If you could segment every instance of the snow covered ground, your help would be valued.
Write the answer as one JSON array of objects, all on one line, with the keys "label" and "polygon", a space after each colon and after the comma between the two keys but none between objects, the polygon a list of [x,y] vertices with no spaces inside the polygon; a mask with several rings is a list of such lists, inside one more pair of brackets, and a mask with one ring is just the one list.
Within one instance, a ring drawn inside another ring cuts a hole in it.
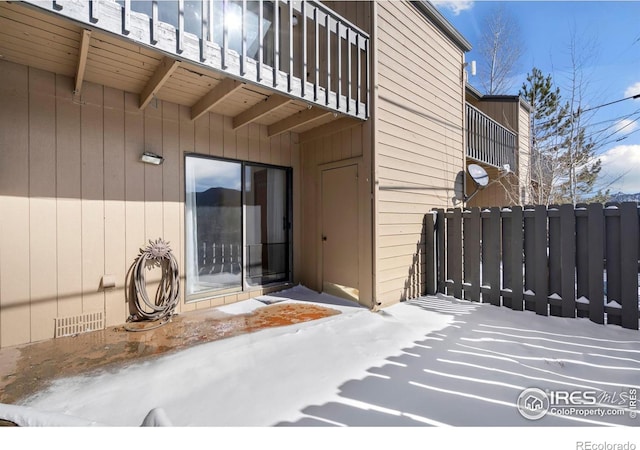
[{"label": "snow covered ground", "polygon": [[[82,425],[139,426],[151,410],[156,409],[158,423],[170,423],[175,426],[257,427],[278,426],[349,426],[406,427],[412,426],[555,427],[617,425],[640,426],[640,411],[635,419],[627,409],[622,415],[609,415],[630,406],[629,400],[640,387],[640,334],[636,331],[594,324],[585,319],[547,317],[444,297],[427,297],[399,304],[374,313],[325,294],[318,294],[299,286],[288,291],[227,307],[227,313],[243,313],[272,301],[313,301],[339,309],[342,314],[306,323],[260,331],[202,345],[118,370],[58,380],[49,388],[26,400],[20,408],[0,405],[0,417],[41,425]],[[525,419],[515,405],[523,390],[533,387],[548,391],[595,392],[603,415],[554,415],[550,413],[538,420]]]}]

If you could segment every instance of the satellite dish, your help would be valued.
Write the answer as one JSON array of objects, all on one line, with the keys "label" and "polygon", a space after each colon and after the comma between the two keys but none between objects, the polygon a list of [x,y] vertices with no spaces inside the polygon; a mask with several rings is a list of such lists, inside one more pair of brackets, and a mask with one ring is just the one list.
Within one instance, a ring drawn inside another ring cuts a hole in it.
[{"label": "satellite dish", "polygon": [[480,166],[476,164],[471,164],[466,168],[469,174],[479,188],[488,186],[489,181],[489,177],[485,169]]}]

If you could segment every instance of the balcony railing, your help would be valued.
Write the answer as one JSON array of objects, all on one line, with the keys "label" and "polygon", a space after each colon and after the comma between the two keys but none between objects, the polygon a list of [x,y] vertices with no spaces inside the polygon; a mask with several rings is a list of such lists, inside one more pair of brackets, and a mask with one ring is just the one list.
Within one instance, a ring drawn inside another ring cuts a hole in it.
[{"label": "balcony railing", "polygon": [[470,104],[466,104],[467,157],[471,158],[475,160],[499,168],[503,168],[507,163],[512,171],[517,170],[517,135],[495,121]]},{"label": "balcony railing", "polygon": [[239,80],[259,85],[347,115],[364,119],[369,117],[370,76],[369,71],[370,45],[368,34],[330,9],[316,1],[266,0],[186,0],[168,1],[96,0],[90,1],[64,0],[25,0],[30,4],[82,23],[88,28],[101,30],[120,35],[138,43],[174,55],[175,59],[190,61],[210,68]]}]

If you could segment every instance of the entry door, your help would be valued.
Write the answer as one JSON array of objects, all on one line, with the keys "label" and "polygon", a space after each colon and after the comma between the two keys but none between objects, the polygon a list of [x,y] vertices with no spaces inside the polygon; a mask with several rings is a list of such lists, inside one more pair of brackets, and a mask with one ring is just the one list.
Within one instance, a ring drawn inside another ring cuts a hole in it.
[{"label": "entry door", "polygon": [[328,293],[352,300],[358,301],[359,296],[358,261],[358,168],[356,164],[322,171],[322,266],[323,290]]}]

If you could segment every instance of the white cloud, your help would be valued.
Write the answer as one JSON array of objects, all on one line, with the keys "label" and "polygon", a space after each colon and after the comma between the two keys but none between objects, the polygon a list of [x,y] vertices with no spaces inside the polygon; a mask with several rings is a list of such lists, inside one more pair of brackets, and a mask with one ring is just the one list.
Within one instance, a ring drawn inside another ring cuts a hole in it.
[{"label": "white cloud", "polygon": [[463,11],[469,10],[473,7],[474,1],[466,0],[432,0],[432,3],[437,7],[443,9],[448,9],[452,11],[454,15],[459,15]]},{"label": "white cloud", "polygon": [[627,98],[635,95],[640,94],[640,81],[639,81],[634,84],[628,87],[625,91],[624,97]]},{"label": "white cloud", "polygon": [[635,130],[640,126],[638,120],[626,119],[622,119],[615,124],[614,128],[616,132],[622,132],[623,134],[627,134]]},{"label": "white cloud", "polygon": [[620,145],[607,151],[600,156],[602,163],[602,168],[600,180],[606,183],[612,183],[609,189],[613,192],[636,193],[640,192],[640,145]]}]

